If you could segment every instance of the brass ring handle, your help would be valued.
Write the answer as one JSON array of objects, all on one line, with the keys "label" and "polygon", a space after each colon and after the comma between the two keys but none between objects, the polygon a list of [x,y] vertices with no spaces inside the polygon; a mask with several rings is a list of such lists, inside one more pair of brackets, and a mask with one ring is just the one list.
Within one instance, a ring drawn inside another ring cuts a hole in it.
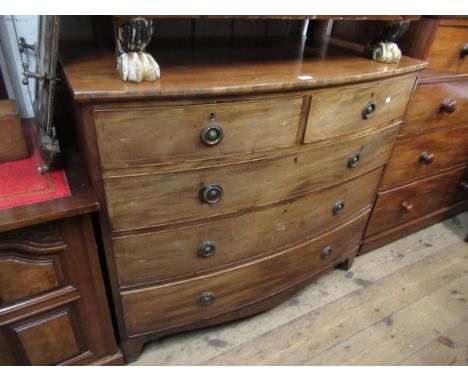
[{"label": "brass ring handle", "polygon": [[218,185],[208,185],[201,190],[201,195],[202,201],[203,201],[209,204],[213,204],[218,202],[220,201],[224,191],[222,187]]},{"label": "brass ring handle", "polygon": [[401,204],[401,210],[402,210],[407,213],[413,212],[412,211],[414,206],[410,202],[406,202],[406,201]]},{"label": "brass ring handle", "polygon": [[214,146],[221,142],[223,138],[224,134],[222,127],[218,125],[214,124],[206,126],[202,131],[201,134],[201,142],[208,146]]},{"label": "brass ring handle", "polygon": [[468,43],[465,43],[463,47],[460,52],[460,58],[464,58],[467,54],[468,56]]},{"label": "brass ring handle", "polygon": [[359,153],[355,153],[351,155],[348,160],[348,168],[355,168],[357,165],[360,159],[360,155]]},{"label": "brass ring handle", "polygon": [[207,306],[212,304],[214,302],[215,298],[215,294],[212,292],[204,292],[199,296],[198,301],[199,305],[203,306]]},{"label": "brass ring handle", "polygon": [[197,253],[201,257],[209,257],[213,255],[215,253],[216,249],[215,243],[211,241],[204,241],[200,246]]},{"label": "brass ring handle", "polygon": [[362,115],[363,119],[368,119],[373,116],[376,110],[376,104],[374,100],[370,100],[364,108],[362,112]]},{"label": "brass ring handle", "polygon": [[428,165],[432,164],[435,158],[434,154],[428,152],[424,152],[420,155],[419,160],[420,161],[424,163],[424,164]]},{"label": "brass ring handle", "polygon": [[325,259],[326,258],[332,254],[332,247],[330,246],[326,246],[321,252],[321,256],[320,254],[321,259]]},{"label": "brass ring handle", "polygon": [[446,99],[441,103],[440,110],[441,112],[445,112],[449,114],[454,113],[457,107],[457,101],[452,99]]},{"label": "brass ring handle", "polygon": [[345,206],[344,202],[345,201],[341,200],[337,202],[336,202],[333,208],[333,214],[337,215],[337,214],[341,213]]},{"label": "brass ring handle", "polygon": [[459,186],[461,186],[459,187],[463,190],[461,191],[468,192],[468,181],[462,181]]}]

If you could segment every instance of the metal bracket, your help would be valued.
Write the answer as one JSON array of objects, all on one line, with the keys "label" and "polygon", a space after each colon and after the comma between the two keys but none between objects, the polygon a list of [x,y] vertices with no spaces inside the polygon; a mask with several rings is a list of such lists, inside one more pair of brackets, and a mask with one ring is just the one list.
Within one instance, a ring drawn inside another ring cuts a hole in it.
[{"label": "metal bracket", "polygon": [[48,77],[44,74],[43,73],[31,72],[27,69],[29,69],[29,64],[25,63],[22,63],[23,69],[24,69],[23,73],[22,73],[24,77],[22,81],[23,86],[24,85],[28,85],[29,81],[29,78],[34,78],[38,80],[45,80],[49,81],[58,82],[60,78],[53,78],[53,79]]},{"label": "metal bracket", "polygon": [[26,49],[30,49],[34,51],[36,50],[36,45],[34,44],[28,44],[25,39],[24,37],[20,37],[19,39],[18,48],[19,46],[19,50],[22,54]]}]

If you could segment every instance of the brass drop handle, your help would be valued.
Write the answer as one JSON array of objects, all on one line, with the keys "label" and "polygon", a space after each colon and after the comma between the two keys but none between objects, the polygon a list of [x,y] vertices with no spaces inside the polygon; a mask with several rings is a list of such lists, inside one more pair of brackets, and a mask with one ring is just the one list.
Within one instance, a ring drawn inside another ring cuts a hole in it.
[{"label": "brass drop handle", "polygon": [[457,107],[457,101],[452,99],[446,99],[441,103],[440,110],[442,112],[444,112],[449,114],[454,113]]},{"label": "brass drop handle", "polygon": [[364,108],[362,112],[362,115],[363,119],[368,119],[373,116],[376,110],[376,104],[374,100],[370,100]]},{"label": "brass drop handle", "polygon": [[407,213],[408,213],[412,212],[413,208],[413,204],[405,201],[401,205],[401,210],[402,210]]},{"label": "brass drop handle", "polygon": [[332,247],[330,246],[326,246],[321,252],[321,256],[320,254],[321,259],[324,259],[328,257],[332,254]]},{"label": "brass drop handle", "polygon": [[349,157],[347,165],[348,165],[348,168],[355,168],[357,165],[360,159],[360,154],[358,153],[354,153]]},{"label": "brass drop handle", "polygon": [[341,213],[345,206],[344,202],[345,201],[341,200],[337,202],[336,202],[333,208],[333,214],[337,215],[337,214]]},{"label": "brass drop handle", "polygon": [[433,163],[435,157],[434,154],[428,152],[424,152],[420,155],[419,160],[420,161],[424,163],[424,164],[429,165]]},{"label": "brass drop handle", "polygon": [[214,146],[221,142],[223,138],[224,134],[223,130],[221,126],[216,124],[206,126],[202,131],[201,134],[201,142],[208,146]]},{"label": "brass drop handle", "polygon": [[213,204],[218,202],[220,201],[224,191],[222,187],[218,185],[208,185],[201,190],[201,200],[209,204]]},{"label": "brass drop handle", "polygon": [[467,54],[468,56],[468,43],[465,43],[463,47],[460,52],[460,58],[464,58]]},{"label": "brass drop handle", "polygon": [[203,257],[209,257],[211,256],[215,253],[216,249],[215,243],[211,241],[204,241],[200,246],[197,253],[198,253],[198,256]]},{"label": "brass drop handle", "polygon": [[199,296],[198,301],[199,305],[203,306],[207,306],[212,304],[214,302],[215,298],[215,294],[212,292],[204,292]]},{"label": "brass drop handle", "polygon": [[461,190],[465,192],[468,192],[468,181],[465,181],[465,180],[461,182],[459,186],[460,186]]}]

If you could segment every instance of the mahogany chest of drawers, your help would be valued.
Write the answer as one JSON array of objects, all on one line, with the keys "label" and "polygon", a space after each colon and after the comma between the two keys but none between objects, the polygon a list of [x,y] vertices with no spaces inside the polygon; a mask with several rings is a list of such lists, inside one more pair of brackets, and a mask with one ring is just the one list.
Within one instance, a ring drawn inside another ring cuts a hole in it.
[{"label": "mahogany chest of drawers", "polygon": [[412,25],[402,44],[403,49],[407,54],[429,61],[429,68],[423,72],[408,107],[391,159],[384,172],[375,206],[366,232],[362,252],[368,251],[439,221],[468,209],[468,69],[466,56],[468,52],[468,18],[444,18],[424,17]]},{"label": "mahogany chest of drawers", "polygon": [[63,55],[61,60],[65,77],[74,102],[76,133],[85,157],[85,164],[102,205],[100,219],[121,344],[127,361],[135,359],[145,342],[173,332],[215,324],[257,313],[282,301],[319,274],[339,264],[349,267],[358,251],[384,166],[388,161],[419,72],[427,64],[405,56],[398,65],[376,63],[354,52],[329,46],[316,46],[277,41],[259,44],[243,40],[215,47],[219,62],[207,60],[214,46],[196,43],[190,52],[159,51],[156,56],[162,67],[162,80],[153,83],[129,84],[116,79],[112,52]]}]

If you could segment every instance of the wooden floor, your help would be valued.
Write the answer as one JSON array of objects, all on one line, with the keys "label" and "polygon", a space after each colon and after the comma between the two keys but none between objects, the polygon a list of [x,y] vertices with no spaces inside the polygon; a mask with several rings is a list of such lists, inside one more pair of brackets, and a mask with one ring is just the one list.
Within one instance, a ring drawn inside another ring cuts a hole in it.
[{"label": "wooden floor", "polygon": [[253,317],[211,328],[170,336],[146,346],[141,357],[132,365],[468,365],[468,244],[462,242],[468,230],[468,212],[421,231],[356,259],[351,271],[335,270],[319,279],[294,297],[274,309]]}]

